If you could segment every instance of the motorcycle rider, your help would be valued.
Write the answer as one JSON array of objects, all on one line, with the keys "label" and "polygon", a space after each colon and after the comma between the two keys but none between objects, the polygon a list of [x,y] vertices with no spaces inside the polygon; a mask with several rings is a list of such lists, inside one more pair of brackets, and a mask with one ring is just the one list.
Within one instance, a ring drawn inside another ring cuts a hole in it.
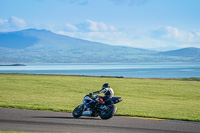
[{"label": "motorcycle rider", "polygon": [[105,83],[104,85],[103,83],[102,89],[98,91],[90,93],[89,96],[92,97],[92,96],[97,94],[104,93],[104,96],[99,97],[102,98],[103,101],[101,102],[99,102],[91,106],[91,110],[92,112],[91,116],[96,116],[95,109],[94,107],[98,107],[97,108],[101,106],[103,104],[104,104],[107,99],[114,97],[114,92],[112,88],[109,87],[111,86],[107,83]]},{"label": "motorcycle rider", "polygon": [[111,86],[107,83],[105,83],[104,85],[103,83],[102,89],[98,91],[94,92],[93,92],[89,94],[90,96],[102,93],[104,93],[104,96],[100,98],[104,99],[102,100],[105,101],[109,98],[115,97],[114,96],[114,92],[112,88],[109,87]]}]

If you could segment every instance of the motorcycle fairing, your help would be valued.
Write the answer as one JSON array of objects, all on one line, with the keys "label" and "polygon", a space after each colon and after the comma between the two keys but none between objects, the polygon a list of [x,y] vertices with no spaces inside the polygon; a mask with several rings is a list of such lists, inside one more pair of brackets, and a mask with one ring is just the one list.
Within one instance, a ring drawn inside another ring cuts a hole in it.
[{"label": "motorcycle fairing", "polygon": [[108,99],[107,98],[106,102],[112,102],[110,103],[115,104],[123,100],[122,99],[121,97],[113,97]]}]

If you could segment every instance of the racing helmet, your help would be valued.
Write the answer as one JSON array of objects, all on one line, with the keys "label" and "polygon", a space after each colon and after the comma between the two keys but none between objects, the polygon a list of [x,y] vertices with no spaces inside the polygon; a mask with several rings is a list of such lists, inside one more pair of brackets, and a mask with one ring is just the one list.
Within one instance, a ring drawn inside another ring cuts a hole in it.
[{"label": "racing helmet", "polygon": [[104,83],[106,84],[103,84],[102,89],[109,88],[110,88],[110,85],[108,83]]}]

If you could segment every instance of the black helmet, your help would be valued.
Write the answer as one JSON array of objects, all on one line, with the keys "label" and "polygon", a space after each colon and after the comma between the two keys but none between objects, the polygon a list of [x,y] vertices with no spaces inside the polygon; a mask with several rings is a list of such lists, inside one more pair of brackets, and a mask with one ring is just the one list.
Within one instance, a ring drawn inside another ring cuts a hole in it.
[{"label": "black helmet", "polygon": [[106,84],[103,84],[102,89],[109,88],[110,88],[110,85],[108,83],[104,83]]}]

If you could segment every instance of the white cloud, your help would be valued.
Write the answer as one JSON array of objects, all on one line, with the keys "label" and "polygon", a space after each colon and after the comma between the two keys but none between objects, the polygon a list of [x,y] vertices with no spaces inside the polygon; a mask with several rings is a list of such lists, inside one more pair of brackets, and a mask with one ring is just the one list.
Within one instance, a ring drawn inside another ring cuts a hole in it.
[{"label": "white cloud", "polygon": [[[98,31],[99,33],[106,32],[113,32],[117,31],[117,28],[116,27],[112,25],[108,25],[103,22],[98,22],[91,20],[88,19],[81,23],[76,24],[72,24],[66,23],[62,25],[58,26],[54,26],[55,30],[54,30],[55,32],[57,28],[57,32],[58,30],[59,32],[63,30],[63,33],[70,32],[84,32],[82,33],[94,32],[95,35]],[[52,27],[51,29],[53,29]]]},{"label": "white cloud", "polygon": [[136,5],[142,5],[148,2],[150,0],[109,0],[112,2],[117,5],[127,4],[131,6]]},{"label": "white cloud", "polygon": [[[181,30],[176,27],[170,26],[165,26],[157,28],[153,30],[147,31],[142,31],[129,27],[121,28],[123,27],[117,28],[111,24],[107,24],[103,22],[100,22],[88,19],[81,23],[76,24],[72,24],[66,23],[58,25],[50,25],[46,24],[34,25],[33,24],[31,28],[41,29],[45,29],[50,30],[56,33],[87,40],[104,43],[112,45],[117,45],[134,47],[141,48],[153,49],[160,48],[171,48],[196,47],[200,47],[200,30],[186,31]],[[3,32],[21,30],[30,27],[30,24],[27,24],[24,19],[13,16],[8,19],[4,19],[0,18],[0,32]]]},{"label": "white cloud", "polygon": [[194,34],[190,32],[180,31],[178,28],[170,26],[166,26],[165,28],[166,32],[166,34],[165,34],[161,37],[168,39],[174,39],[178,41],[181,41],[192,42],[195,35]]},{"label": "white cloud", "polygon": [[[66,1],[72,4],[81,5],[88,5],[88,0],[68,0]],[[62,0],[64,1],[66,0]]]},{"label": "white cloud", "polygon": [[8,20],[4,19],[0,19],[0,25],[2,25],[8,22]]},{"label": "white cloud", "polygon": [[[90,0],[57,0],[55,1],[67,3],[71,4],[85,6],[83,5],[88,5],[88,1]],[[42,0],[37,0],[40,1],[44,1]]]},{"label": "white cloud", "polygon": [[98,22],[91,20],[90,21],[89,19],[81,23],[76,24],[72,25],[74,24],[65,23],[64,25],[60,26],[54,26],[52,29],[51,27],[52,31],[53,31],[57,33],[62,33],[66,35],[67,34],[71,34],[69,35],[73,34],[78,33],[79,36],[81,32],[82,33],[86,34],[91,37],[93,37],[97,36],[101,38],[106,36],[107,33],[110,33],[117,32],[117,28],[116,27],[112,25],[108,25],[102,22]]},{"label": "white cloud", "polygon": [[55,32],[59,34],[67,35],[70,36],[74,37],[88,40],[92,41],[105,43],[113,45],[112,44],[118,45],[119,44],[115,41],[117,40],[116,37],[118,38],[121,36],[118,34],[121,34],[114,25],[105,24],[104,22],[99,22],[91,20],[88,19],[81,23],[75,24],[74,25],[67,23],[65,23],[63,29],[59,28],[59,30],[52,30]]},{"label": "white cloud", "polygon": [[0,19],[0,32],[3,31],[7,31],[7,30],[9,27],[8,20],[4,19]]},{"label": "white cloud", "polygon": [[78,31],[78,28],[76,26],[66,23],[65,24],[65,28],[67,28],[67,30],[72,31]]},{"label": "white cloud", "polygon": [[[198,30],[191,32],[182,31],[175,27],[169,26],[161,27],[153,30],[149,32],[150,31],[138,31],[131,29],[126,29],[120,28],[120,30],[119,30],[112,25],[108,25],[102,22],[98,22],[91,20],[87,20],[83,23],[80,23],[75,26],[70,24],[66,26],[73,28],[74,30],[68,31],[70,30],[63,31],[61,30],[57,32],[57,33],[74,37],[92,41],[106,43],[106,44],[115,45],[127,46],[140,48],[153,49],[159,48],[164,49],[166,48],[171,49],[184,47],[189,46],[198,47],[198,43],[195,43],[199,41],[200,41],[199,36],[197,40],[197,35],[200,35]],[[154,34],[154,36],[151,35]]]},{"label": "white cloud", "polygon": [[[143,5],[149,1],[151,0],[108,0],[110,1],[116,5],[120,5],[125,4],[130,6],[137,5]],[[76,5],[84,5],[82,6],[90,4],[92,0],[56,0],[58,1],[65,2]],[[43,0],[39,0],[37,1],[41,1]]]},{"label": "white cloud", "polygon": [[107,31],[107,26],[102,22],[97,22],[90,20],[85,21],[89,24],[89,25],[88,29],[92,31]]},{"label": "white cloud", "polygon": [[180,42],[190,43],[200,41],[200,38],[196,36],[199,36],[200,34],[200,32],[198,31],[187,31],[179,30],[178,28],[170,26],[164,26],[166,27],[162,27],[155,29],[152,31],[151,32],[152,37],[156,39],[164,39],[169,41]]},{"label": "white cloud", "polygon": [[200,30],[193,30],[192,33],[199,37],[200,37]]},{"label": "white cloud", "polygon": [[[178,27],[168,26],[164,26],[150,31],[150,36],[149,34],[150,39],[152,39],[160,41],[161,47],[166,47],[170,48],[170,47],[174,48],[174,47],[178,48],[191,47],[196,47],[200,48],[200,30],[187,31],[176,28]],[[158,44],[157,42],[156,44]]]},{"label": "white cloud", "polygon": [[27,24],[26,23],[23,19],[13,16],[11,16],[8,20],[6,19],[0,19],[0,31],[4,31],[2,32],[6,31],[10,31],[21,30],[27,28]]},{"label": "white cloud", "polygon": [[91,31],[114,31],[117,29],[112,25],[106,25],[106,24],[102,22],[98,22],[90,20],[86,20],[86,22],[88,25],[89,26],[87,28]]},{"label": "white cloud", "polygon": [[14,16],[11,16],[8,22],[9,22],[10,25],[14,27],[21,28],[25,28],[26,26],[26,22],[22,19],[18,18]]}]

